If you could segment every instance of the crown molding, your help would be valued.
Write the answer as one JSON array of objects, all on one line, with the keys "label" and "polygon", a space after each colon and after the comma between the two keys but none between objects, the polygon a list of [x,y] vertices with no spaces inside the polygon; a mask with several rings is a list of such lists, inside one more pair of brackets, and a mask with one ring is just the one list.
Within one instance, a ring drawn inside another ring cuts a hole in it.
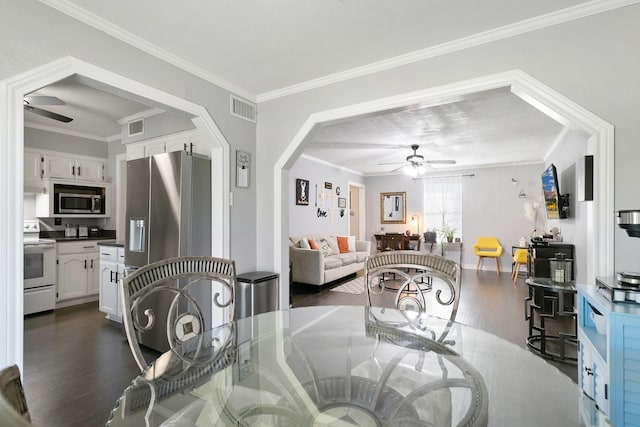
[{"label": "crown molding", "polygon": [[448,54],[529,32],[538,30],[638,3],[640,0],[596,0],[556,11],[465,37],[456,40],[351,69],[346,71],[332,74],[257,95],[193,64],[176,55],[153,44],[66,0],[38,0],[43,4],[95,28],[145,52],[209,82],[239,95],[251,101],[258,103],[288,96],[386,70]]},{"label": "crown molding", "polygon": [[300,157],[314,162],[316,163],[325,165],[339,170],[359,176],[367,176],[360,172],[347,168],[337,165],[328,161],[317,158],[303,153]]},{"label": "crown molding", "polygon": [[220,77],[158,46],[143,39],[67,0],[38,0],[42,3],[60,12],[86,24],[140,50],[179,68],[202,79],[229,91],[235,93],[255,102],[256,98],[255,94]]},{"label": "crown molding", "polygon": [[131,121],[136,120],[142,118],[146,118],[161,114],[166,111],[159,108],[154,107],[122,118],[116,121],[119,125],[123,126]]},{"label": "crown molding", "polygon": [[256,99],[258,103],[276,99],[352,79],[422,61],[515,36],[583,18],[626,6],[638,3],[640,0],[593,0],[593,1],[567,8],[486,31],[438,45],[351,69],[346,71],[332,74],[272,91],[257,95]]},{"label": "crown molding", "polygon": [[24,126],[29,128],[62,134],[102,142],[110,142],[116,139],[120,139],[120,134],[108,137],[103,137],[87,133],[74,131],[60,128],[27,121],[24,121]]}]

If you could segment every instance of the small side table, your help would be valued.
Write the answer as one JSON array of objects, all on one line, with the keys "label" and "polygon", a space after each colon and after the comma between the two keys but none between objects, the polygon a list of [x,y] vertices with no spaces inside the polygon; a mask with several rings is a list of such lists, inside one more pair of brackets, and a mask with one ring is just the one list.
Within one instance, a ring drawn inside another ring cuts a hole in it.
[{"label": "small side table", "polygon": [[557,283],[548,278],[532,277],[526,280],[530,294],[525,300],[525,318],[528,322],[528,330],[527,345],[530,349],[544,357],[553,360],[573,364],[577,363],[578,340],[577,335],[577,313],[575,309],[575,303],[576,289],[575,282]]}]

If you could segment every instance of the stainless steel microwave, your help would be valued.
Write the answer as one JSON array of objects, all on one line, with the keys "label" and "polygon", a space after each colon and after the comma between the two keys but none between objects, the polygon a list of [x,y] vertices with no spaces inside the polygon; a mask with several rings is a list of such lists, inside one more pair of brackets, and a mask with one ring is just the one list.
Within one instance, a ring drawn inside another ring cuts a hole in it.
[{"label": "stainless steel microwave", "polygon": [[76,214],[105,215],[105,199],[106,193],[105,188],[101,187],[80,186],[63,184],[54,184],[54,214]]}]

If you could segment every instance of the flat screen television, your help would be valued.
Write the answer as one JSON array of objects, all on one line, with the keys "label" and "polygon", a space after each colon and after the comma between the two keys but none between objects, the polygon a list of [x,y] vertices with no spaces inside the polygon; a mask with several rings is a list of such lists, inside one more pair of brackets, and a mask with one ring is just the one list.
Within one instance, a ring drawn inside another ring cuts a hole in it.
[{"label": "flat screen television", "polygon": [[541,177],[547,215],[547,219],[560,219],[568,217],[568,195],[561,195],[559,189],[559,183],[556,168],[552,163],[544,172]]}]

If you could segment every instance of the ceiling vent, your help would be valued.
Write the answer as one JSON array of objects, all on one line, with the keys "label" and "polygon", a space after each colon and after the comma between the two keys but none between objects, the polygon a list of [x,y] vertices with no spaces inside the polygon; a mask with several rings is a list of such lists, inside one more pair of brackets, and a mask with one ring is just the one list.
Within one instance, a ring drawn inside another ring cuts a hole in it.
[{"label": "ceiling vent", "polygon": [[256,122],[257,109],[256,104],[250,102],[231,94],[230,97],[230,110],[231,114],[237,117],[244,119],[253,123],[257,123]]},{"label": "ceiling vent", "polygon": [[144,133],[144,118],[143,118],[129,122],[128,123],[128,136],[132,136],[139,135]]}]

